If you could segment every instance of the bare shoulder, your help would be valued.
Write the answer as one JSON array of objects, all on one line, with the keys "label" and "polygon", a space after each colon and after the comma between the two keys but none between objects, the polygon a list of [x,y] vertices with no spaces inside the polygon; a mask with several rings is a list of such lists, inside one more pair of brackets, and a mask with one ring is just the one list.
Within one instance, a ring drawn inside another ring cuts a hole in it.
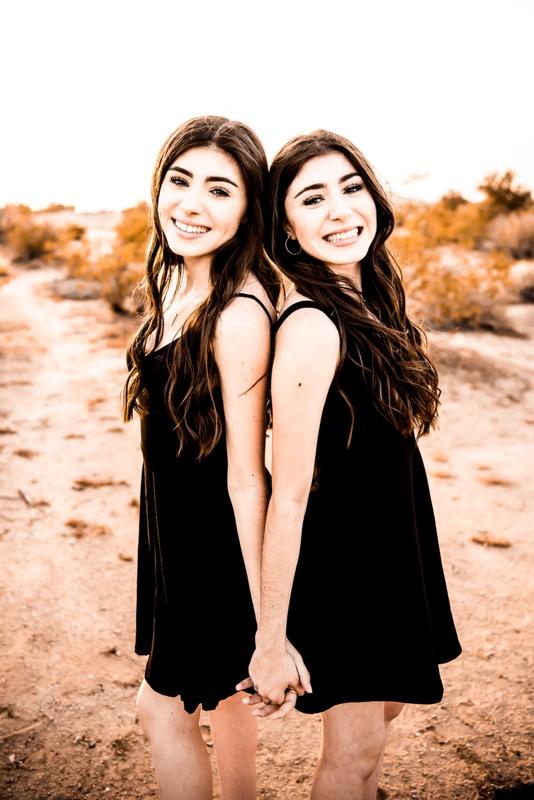
[{"label": "bare shoulder", "polygon": [[[315,400],[322,406],[325,394],[332,381],[339,360],[340,348],[340,336],[336,326],[330,317],[318,308],[304,306],[286,316],[279,325],[276,335],[272,376],[273,401],[294,404],[298,412],[302,413],[301,402],[311,403]],[[310,299],[293,291],[287,298],[281,313],[291,308],[301,301]]]},{"label": "bare shoulder", "polygon": [[276,313],[265,290],[258,281],[248,282],[242,287],[241,292],[250,296],[246,297],[236,295],[224,309],[219,316],[216,335],[220,335],[224,331],[233,331],[258,328],[262,330],[270,330],[270,325],[276,317]]},{"label": "bare shoulder", "polygon": [[292,286],[285,296],[284,301],[280,308],[279,313],[279,317],[283,313],[289,308],[297,303],[303,301],[307,301],[311,299],[297,291],[293,285]]},{"label": "bare shoulder", "polygon": [[[310,349],[314,346],[324,344],[327,350],[338,347],[340,339],[338,330],[332,319],[323,311],[317,308],[309,307],[303,307],[286,316],[279,327],[277,333],[277,343],[284,342],[306,343]],[[311,299],[292,289],[287,295],[280,312],[279,319],[287,311],[302,301],[307,301]]]}]

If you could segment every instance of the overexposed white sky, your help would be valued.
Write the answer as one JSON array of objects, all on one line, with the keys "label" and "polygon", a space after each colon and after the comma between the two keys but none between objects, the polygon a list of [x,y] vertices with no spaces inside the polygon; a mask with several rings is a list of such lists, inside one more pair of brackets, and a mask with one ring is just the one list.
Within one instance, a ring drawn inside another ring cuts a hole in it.
[{"label": "overexposed white sky", "polygon": [[477,185],[487,173],[512,168],[523,183],[534,189],[534,114],[532,105],[534,5],[533,0],[371,0],[226,0],[146,0],[93,0],[83,4],[77,0],[11,0],[3,6],[0,57],[2,123],[0,127],[0,203],[23,202],[36,208],[55,202],[75,205],[80,210],[123,208],[148,198],[151,170],[162,140],[185,119],[198,114],[221,114],[245,121],[258,132],[270,158],[287,139],[302,131],[322,126],[348,136],[364,152],[392,192],[432,200],[454,187],[474,199]]}]

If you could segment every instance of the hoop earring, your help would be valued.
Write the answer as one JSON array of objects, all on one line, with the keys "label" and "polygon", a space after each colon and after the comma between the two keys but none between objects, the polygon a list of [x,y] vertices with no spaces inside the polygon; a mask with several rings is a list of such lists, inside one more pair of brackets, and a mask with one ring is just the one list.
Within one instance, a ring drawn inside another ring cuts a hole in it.
[{"label": "hoop earring", "polygon": [[[285,243],[285,248],[288,253],[293,256],[295,256],[299,255],[302,251],[302,249],[298,241],[289,235],[287,235]],[[294,251],[291,250],[288,243],[293,241],[297,243],[298,250]]]}]

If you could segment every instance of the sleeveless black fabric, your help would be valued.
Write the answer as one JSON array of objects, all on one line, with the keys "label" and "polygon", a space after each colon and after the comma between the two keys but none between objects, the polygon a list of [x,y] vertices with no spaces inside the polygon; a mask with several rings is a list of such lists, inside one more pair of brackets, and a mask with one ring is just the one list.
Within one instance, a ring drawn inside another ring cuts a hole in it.
[{"label": "sleeveless black fabric", "polygon": [[[351,400],[355,413],[353,437],[347,449],[347,439],[351,421],[349,408],[333,382],[328,393],[321,420],[317,447],[315,475],[304,519],[300,552],[293,585],[288,616],[288,638],[300,652],[311,675],[313,693],[297,698],[296,708],[305,713],[321,712],[339,703],[363,701],[393,701],[415,703],[437,703],[444,694],[438,664],[454,659],[462,652],[453,623],[442,565],[431,500],[423,462],[414,436],[406,437],[398,433],[377,410],[358,366],[346,357],[338,378],[339,385]],[[310,301],[300,301],[289,307],[274,326],[276,331],[288,316],[302,308],[318,308],[334,322],[335,312]]]},{"label": "sleeveless black fabric", "polygon": [[[135,653],[149,656],[144,677],[155,691],[168,696],[180,696],[187,712],[192,713],[200,704],[207,710],[215,708],[219,701],[234,694],[236,684],[248,675],[248,667],[255,645],[256,621],[232,506],[227,488],[227,459],[225,433],[213,451],[198,463],[195,449],[188,445],[177,457],[178,441],[163,398],[175,347],[181,346],[177,339],[145,356],[141,380],[148,395],[148,412],[141,419],[141,443],[143,455],[138,556],[136,631]],[[220,387],[215,387],[215,400],[219,414],[224,419]],[[258,298],[253,298],[263,307],[271,322],[269,311]]]},{"label": "sleeveless black fabric", "polygon": [[265,312],[268,318],[270,323],[272,323],[271,315],[266,307],[260,299],[254,295],[245,293],[238,293],[234,296],[239,297],[243,297],[251,299],[257,302]]}]

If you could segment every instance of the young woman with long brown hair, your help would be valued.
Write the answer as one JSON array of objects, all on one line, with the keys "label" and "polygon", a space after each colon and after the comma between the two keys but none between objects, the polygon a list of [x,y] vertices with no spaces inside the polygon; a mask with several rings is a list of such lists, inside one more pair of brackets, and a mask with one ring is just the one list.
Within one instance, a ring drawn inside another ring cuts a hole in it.
[{"label": "young woman with long brown hair", "polygon": [[186,122],[167,139],[158,157],[153,176],[150,233],[142,291],[144,319],[128,350],[129,373],[124,394],[124,415],[129,420],[135,411],[140,413],[144,464],[141,499],[138,568],[136,653],[149,655],[138,699],[139,718],[149,741],[163,800],[206,800],[212,797],[212,777],[208,754],[199,729],[200,706],[209,711],[224,800],[255,799],[256,720],[252,720],[234,687],[253,655],[259,597],[260,555],[268,493],[264,463],[266,387],[270,361],[271,326],[278,294],[278,279],[263,251],[263,207],[268,165],[261,144],[248,126],[219,117],[201,117]]},{"label": "young woman with long brown hair", "polygon": [[[255,715],[281,717],[294,706],[306,713],[323,712],[322,749],[312,791],[313,800],[371,800],[375,798],[388,725],[406,703],[437,703],[443,691],[438,664],[455,658],[460,652],[446,589],[428,486],[416,439],[435,424],[439,400],[437,373],[426,351],[421,330],[407,317],[401,275],[386,243],[394,224],[390,205],[368,162],[350,141],[323,130],[291,140],[275,157],[270,173],[272,230],[269,242],[270,255],[293,284],[277,323],[272,381],[273,429],[273,484],[263,545],[260,626],[248,676],[237,688],[256,687],[256,693],[244,701],[255,706]],[[298,697],[299,671],[285,644],[287,636],[299,651],[309,672],[313,691]]]}]

